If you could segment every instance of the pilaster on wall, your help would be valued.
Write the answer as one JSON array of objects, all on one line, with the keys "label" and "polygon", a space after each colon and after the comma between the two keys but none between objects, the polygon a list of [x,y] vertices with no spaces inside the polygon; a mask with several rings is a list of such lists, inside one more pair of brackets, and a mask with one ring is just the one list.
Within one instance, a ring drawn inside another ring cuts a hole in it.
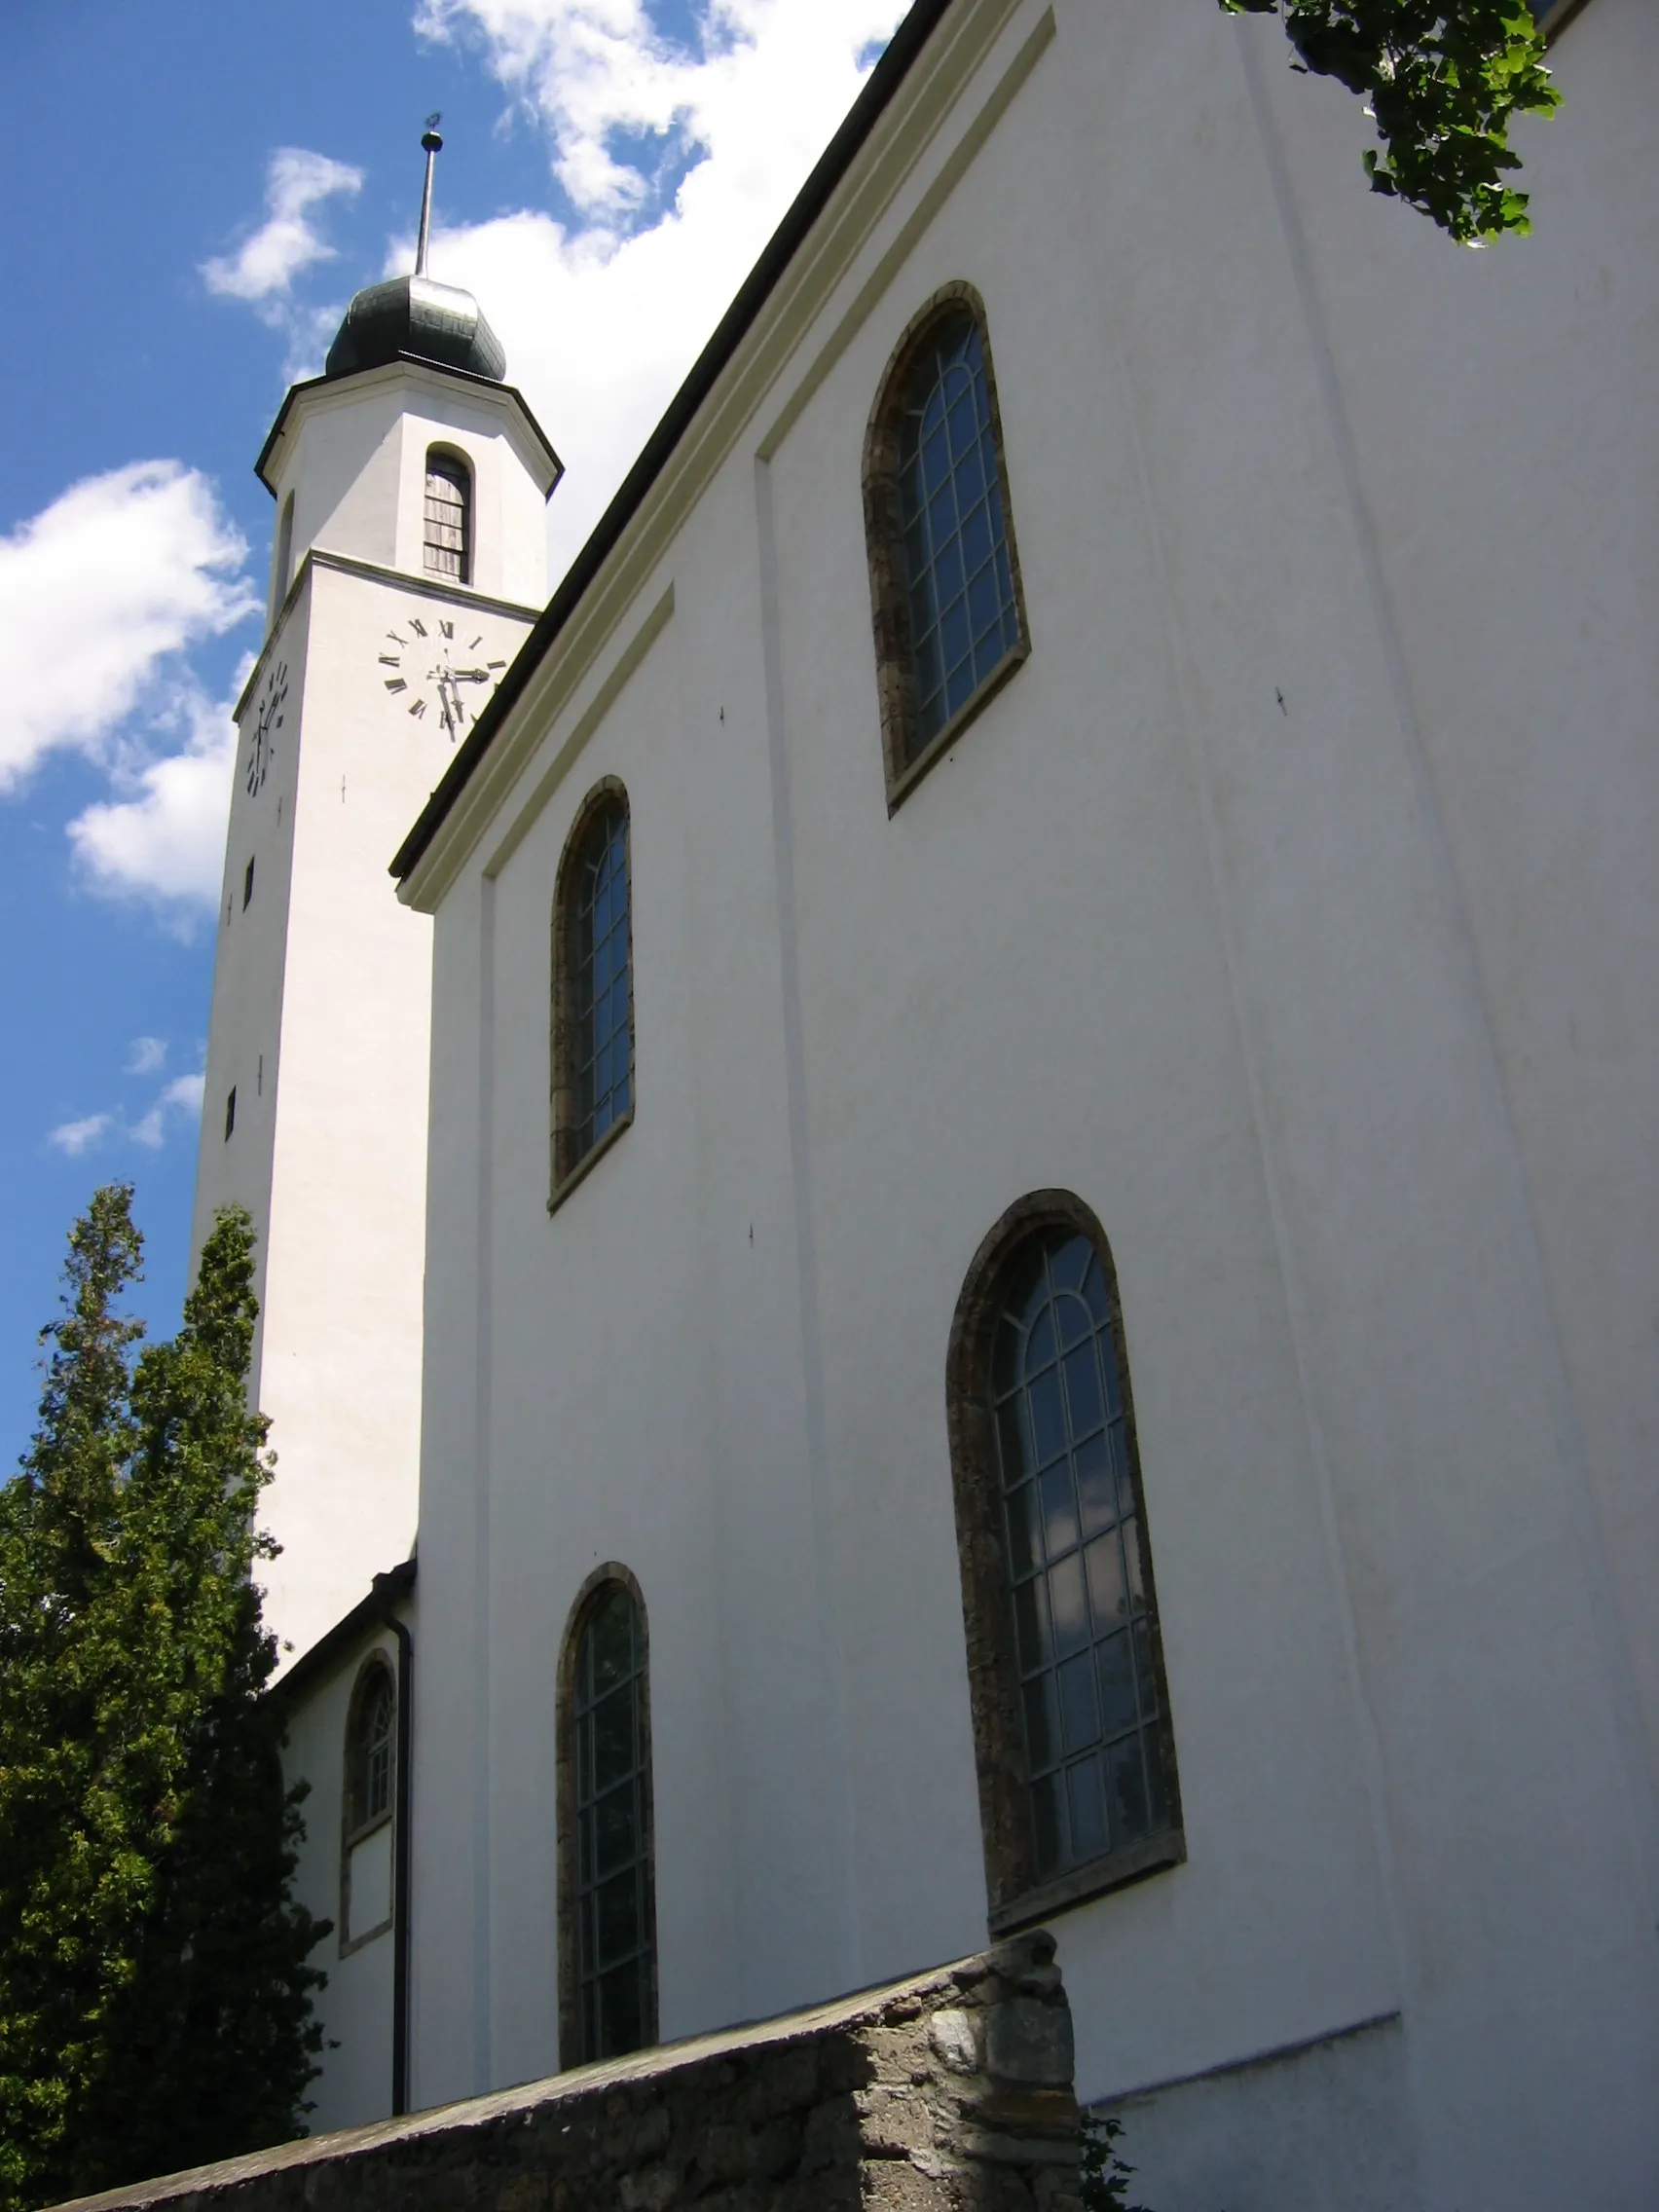
[{"label": "pilaster on wall", "polygon": [[173,2207],[200,2212],[235,2201],[237,2212],[294,2212],[298,2206],[349,2204],[357,2212],[461,2203],[479,2212],[984,2212],[1013,2205],[1038,2212],[1078,2212],[1079,2114],[1072,2086],[1073,2028],[1051,1936],[1038,1930],[971,1959],[809,2010],[590,2066],[544,2082],[367,2128],[299,2143],[78,2201],[78,2212]]}]

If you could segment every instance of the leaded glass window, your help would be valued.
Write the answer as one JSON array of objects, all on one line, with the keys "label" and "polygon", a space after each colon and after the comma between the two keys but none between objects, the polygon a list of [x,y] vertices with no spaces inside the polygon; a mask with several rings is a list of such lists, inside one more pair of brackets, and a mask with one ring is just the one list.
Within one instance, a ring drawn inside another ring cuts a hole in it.
[{"label": "leaded glass window", "polygon": [[389,1685],[383,1677],[377,1684],[371,1698],[365,1728],[365,1819],[373,1819],[389,1811],[391,1788],[392,1736],[392,1698]]},{"label": "leaded glass window", "polygon": [[388,1815],[391,1809],[394,1751],[395,1696],[388,1671],[377,1661],[366,1674],[357,1692],[350,1732],[348,1792],[349,1796],[348,1826],[351,1833]]},{"label": "leaded glass window", "polygon": [[575,1856],[573,1901],[578,2063],[638,2049],[653,2037],[652,1872],[650,1856],[645,1637],[640,1609],[629,1589],[614,1581],[605,1586],[582,1622],[575,1650],[572,1687]]},{"label": "leaded glass window", "polygon": [[571,990],[574,1160],[579,1160],[627,1113],[632,1099],[633,1045],[630,930],[628,815],[624,804],[608,801],[589,827],[579,858],[573,892],[573,931]]},{"label": "leaded glass window", "polygon": [[464,583],[470,580],[470,518],[471,491],[470,472],[461,458],[434,450],[427,453],[424,495],[424,563],[426,572]]},{"label": "leaded glass window", "polygon": [[898,490],[914,700],[908,737],[911,756],[923,750],[1020,644],[1020,628],[1007,531],[984,348],[977,318],[963,309],[935,322],[909,371],[899,424]]},{"label": "leaded glass window", "polygon": [[1007,1277],[991,1342],[990,1394],[1013,1611],[1013,1640],[1031,1822],[1034,1878],[1039,1884],[1141,1841],[1168,1825],[1160,1728],[1158,1672],[1114,1316],[1101,1259],[1088,1235],[1057,1228],[1022,1246]]}]

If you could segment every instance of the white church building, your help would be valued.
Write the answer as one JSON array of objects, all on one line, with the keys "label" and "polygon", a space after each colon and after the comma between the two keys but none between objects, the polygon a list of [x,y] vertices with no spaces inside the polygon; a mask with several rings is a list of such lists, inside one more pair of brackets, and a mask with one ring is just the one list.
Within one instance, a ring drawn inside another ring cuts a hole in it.
[{"label": "white church building", "polygon": [[1039,1922],[1053,1932],[1078,2032],[1078,2095],[1124,2116],[1137,2194],[1158,2212],[1648,2212],[1659,2199],[1659,7],[1624,0],[1555,10],[1562,114],[1522,138],[1538,235],[1476,255],[1364,188],[1356,103],[1286,70],[1282,27],[1194,0],[919,0],[589,541],[548,599],[542,508],[561,472],[476,302],[424,274],[358,295],[322,376],[290,391],[259,462],[277,508],[269,635],[240,709],[196,1220],[240,1198],[261,1228],[260,1403],[274,1418],[272,1620],[289,1642],[290,1761],[312,1784],[300,1891],[331,1920],[318,2129],[431,2105],[898,1976]]}]

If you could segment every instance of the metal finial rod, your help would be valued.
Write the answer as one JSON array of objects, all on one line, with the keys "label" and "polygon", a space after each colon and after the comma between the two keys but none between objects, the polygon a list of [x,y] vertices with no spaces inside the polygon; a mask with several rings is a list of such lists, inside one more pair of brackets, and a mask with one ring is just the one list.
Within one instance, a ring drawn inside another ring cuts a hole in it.
[{"label": "metal finial rod", "polygon": [[434,164],[437,152],[441,150],[443,142],[438,127],[442,116],[436,112],[428,116],[421,143],[426,155],[424,179],[417,246],[416,276],[424,276],[426,271],[428,252]]}]

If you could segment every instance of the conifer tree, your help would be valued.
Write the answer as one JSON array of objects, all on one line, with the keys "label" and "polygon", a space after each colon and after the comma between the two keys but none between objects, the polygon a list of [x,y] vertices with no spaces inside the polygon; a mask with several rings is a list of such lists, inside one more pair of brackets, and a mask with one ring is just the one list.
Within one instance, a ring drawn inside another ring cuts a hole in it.
[{"label": "conifer tree", "polygon": [[251,1571],[272,1547],[254,1530],[256,1498],[270,1472],[265,1421],[244,1401],[254,1320],[251,1224],[238,1208],[219,1214],[174,1340],[134,1352],[142,1328],[116,1306],[140,1265],[129,1187],[105,1187],[71,1235],[62,1316],[42,1334],[52,1348],[37,1435],[18,1478],[0,1493],[0,2212],[13,2212],[272,2143],[298,2132],[321,2031],[310,2017],[311,1992],[323,1979],[307,1956],[325,1929],[288,1897],[300,1828],[297,1792],[284,1794],[278,1758],[281,1725],[264,1692],[276,1657]]}]

